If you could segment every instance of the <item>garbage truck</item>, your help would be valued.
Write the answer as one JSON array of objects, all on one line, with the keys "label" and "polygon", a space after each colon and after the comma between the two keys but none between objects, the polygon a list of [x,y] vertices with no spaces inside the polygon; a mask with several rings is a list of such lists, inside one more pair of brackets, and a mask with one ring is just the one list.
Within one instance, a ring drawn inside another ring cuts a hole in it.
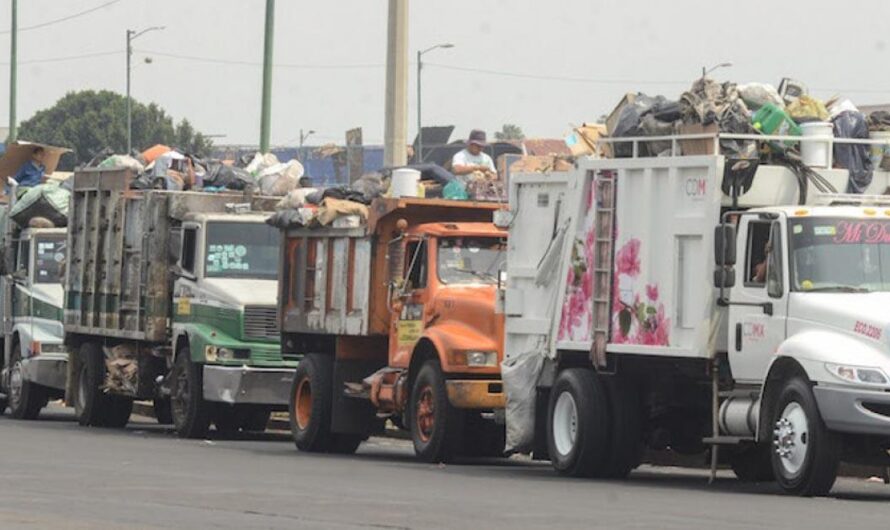
[{"label": "garbage truck", "polygon": [[410,432],[417,458],[437,463],[459,456],[502,455],[503,445],[503,392],[500,375],[503,317],[494,313],[498,275],[506,255],[506,232],[492,223],[498,204],[415,198],[375,198],[362,216],[347,216],[322,226],[296,226],[283,228],[279,306],[283,357],[295,360],[302,356],[289,393],[290,423],[295,444],[301,451],[351,453],[370,435],[381,431],[385,419]]},{"label": "garbage truck", "polygon": [[[797,161],[769,163],[718,154],[683,155],[676,148],[691,138],[667,137],[673,155],[655,158],[635,156],[617,159],[581,159],[571,172],[512,175],[510,197],[509,248],[502,302],[506,320],[503,377],[507,398],[508,447],[548,457],[556,471],[569,476],[624,477],[651,451],[667,450],[686,455],[710,455],[711,471],[727,463],[742,480],[774,480],[788,493],[806,496],[826,495],[834,483],[840,461],[890,466],[890,316],[890,197],[886,196],[890,174],[875,170],[865,195],[836,194],[847,186],[848,170],[807,166]],[[714,154],[728,135],[713,136]],[[762,138],[770,142],[801,141],[790,137]],[[831,153],[831,137],[814,139],[826,143]]]},{"label": "garbage truck", "polygon": [[181,438],[205,437],[212,422],[218,431],[264,430],[272,410],[286,408],[288,390],[298,358],[284,359],[280,352],[276,309],[279,245],[279,233],[264,222],[277,199],[246,194],[132,189],[134,175],[129,169],[83,170],[74,174],[70,213],[64,318],[65,343],[70,349],[67,395],[82,425],[121,427],[127,424],[134,400],[153,400],[159,421],[172,424]]},{"label": "garbage truck", "polygon": [[[66,236],[67,231],[62,221],[59,228],[48,218],[31,218],[18,212],[15,190],[4,204],[0,205],[0,236],[2,240],[2,255],[0,283],[0,320],[2,324],[2,356],[0,366],[0,414],[9,406],[10,416],[19,419],[36,419],[49,400],[63,398],[66,385],[68,351],[64,344],[62,321],[63,296],[62,279],[64,271]],[[50,193],[68,194],[63,190],[51,190]]]}]

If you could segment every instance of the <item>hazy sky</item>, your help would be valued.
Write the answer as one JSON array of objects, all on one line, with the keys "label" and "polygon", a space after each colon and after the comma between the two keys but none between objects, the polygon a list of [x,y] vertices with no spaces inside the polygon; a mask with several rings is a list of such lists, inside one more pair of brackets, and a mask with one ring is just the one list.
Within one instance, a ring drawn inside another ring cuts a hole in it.
[{"label": "hazy sky", "polygon": [[[860,104],[890,102],[890,1],[764,0],[731,1],[551,0],[410,0],[409,142],[415,134],[415,50],[442,42],[454,42],[454,49],[437,50],[424,57],[424,125],[455,124],[457,137],[476,126],[493,132],[506,122],[519,124],[529,137],[561,137],[571,123],[591,121],[610,110],[625,92],[637,90],[677,97],[704,66],[729,61],[735,65],[716,74],[721,80],[778,82],[785,75],[804,81],[819,97],[841,92]],[[74,89],[125,90],[125,30],[165,24],[165,31],[146,34],[134,42],[133,96],[141,101],[156,101],[175,118],[187,117],[203,133],[226,135],[215,142],[258,144],[265,0],[122,0],[82,17],[19,33],[19,117],[22,121]],[[296,144],[300,128],[319,131],[308,143],[343,142],[345,129],[362,125],[366,143],[382,143],[387,5],[386,0],[277,0],[272,144]],[[102,5],[110,0],[19,0],[19,27],[24,28]],[[9,0],[0,0],[0,124],[8,123]],[[30,62],[88,54],[92,57],[49,62]],[[437,64],[480,71],[455,70]]]}]

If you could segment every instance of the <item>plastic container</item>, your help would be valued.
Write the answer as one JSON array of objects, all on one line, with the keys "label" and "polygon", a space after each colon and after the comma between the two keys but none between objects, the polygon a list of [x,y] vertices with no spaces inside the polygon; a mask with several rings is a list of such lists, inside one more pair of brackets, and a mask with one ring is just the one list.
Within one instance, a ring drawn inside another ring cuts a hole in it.
[{"label": "plastic container", "polygon": [[405,168],[393,170],[390,190],[392,198],[405,197],[418,197],[420,193],[418,189],[421,175],[421,172],[415,169]]},{"label": "plastic container", "polygon": [[[789,116],[785,110],[771,103],[767,103],[756,112],[752,118],[753,127],[762,133],[768,135],[791,136],[801,136],[801,127]],[[793,142],[786,142],[787,145],[793,145]]]},{"label": "plastic container", "polygon": [[[800,146],[801,158],[804,164],[811,167],[825,168],[829,167],[830,157],[830,147],[831,143],[829,139],[833,137],[833,126],[831,122],[807,122],[800,125],[802,140]],[[825,140],[814,140],[810,138],[825,138]]]},{"label": "plastic container", "polygon": [[[883,169],[890,166],[890,145],[870,145],[870,157],[874,168],[877,169],[879,168]],[[875,140],[881,140],[890,141],[890,131],[872,131],[870,134],[870,139]],[[882,164],[885,160],[887,164]]]}]

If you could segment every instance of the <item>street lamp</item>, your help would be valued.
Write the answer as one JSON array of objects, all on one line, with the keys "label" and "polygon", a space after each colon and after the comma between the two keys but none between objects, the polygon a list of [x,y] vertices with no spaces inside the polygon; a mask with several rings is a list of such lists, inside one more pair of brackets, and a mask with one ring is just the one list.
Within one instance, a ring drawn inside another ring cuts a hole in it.
[{"label": "street lamp", "polygon": [[440,48],[446,49],[455,47],[452,43],[443,43],[432,46],[426,49],[417,51],[417,117],[418,139],[418,150],[416,154],[416,159],[419,163],[423,163],[422,121],[421,112],[421,84],[422,62],[422,56],[426,53],[434,50]]},{"label": "street lamp", "polygon": [[725,68],[733,66],[733,64],[729,62],[724,62],[714,66],[709,69],[703,66],[702,69],[702,79],[706,78],[708,74],[709,74],[716,70],[721,68]]},{"label": "street lamp", "polygon": [[131,44],[134,39],[150,31],[161,30],[165,29],[165,26],[153,26],[139,31],[126,29],[126,65],[127,69],[126,90],[127,132],[127,155],[130,155],[132,150],[132,126],[131,103],[131,59],[133,50]]},{"label": "street lamp", "polygon": [[304,134],[304,133],[303,129],[300,129],[299,143],[299,147],[302,148],[304,144],[304,141],[308,139],[311,135],[315,134],[317,132],[314,130],[310,130]]}]

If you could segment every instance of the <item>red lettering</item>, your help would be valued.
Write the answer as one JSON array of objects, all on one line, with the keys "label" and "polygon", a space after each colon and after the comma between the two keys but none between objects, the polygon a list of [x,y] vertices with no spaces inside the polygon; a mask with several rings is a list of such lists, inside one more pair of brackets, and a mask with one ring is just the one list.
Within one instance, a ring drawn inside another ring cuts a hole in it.
[{"label": "red lettering", "polygon": [[836,226],[836,234],[834,240],[837,243],[857,243],[861,242],[863,223],[854,223],[846,221],[839,221]]},{"label": "red lettering", "polygon": [[857,321],[854,325],[854,332],[862,335],[879,341],[882,335],[882,330],[876,326],[871,325],[861,321]]}]

